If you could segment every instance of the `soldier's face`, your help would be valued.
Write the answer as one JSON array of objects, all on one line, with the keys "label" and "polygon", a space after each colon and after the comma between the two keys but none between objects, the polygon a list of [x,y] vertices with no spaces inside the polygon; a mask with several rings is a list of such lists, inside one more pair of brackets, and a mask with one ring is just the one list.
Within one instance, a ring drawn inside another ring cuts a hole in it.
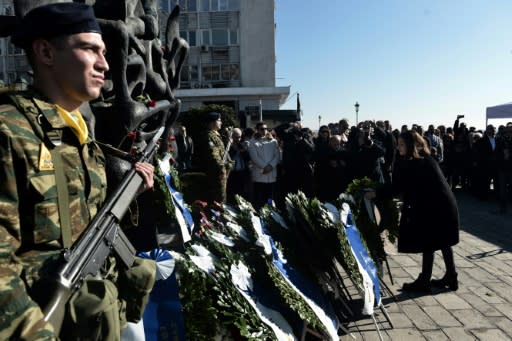
[{"label": "soldier's face", "polygon": [[109,67],[104,55],[106,51],[104,43],[100,34],[96,33],[80,33],[68,36],[59,43],[55,48],[55,62],[53,66],[54,75],[60,91],[62,95],[66,98],[70,105],[75,103],[79,105],[84,102],[97,98],[100,94],[101,89],[104,83],[104,73],[108,71]]}]

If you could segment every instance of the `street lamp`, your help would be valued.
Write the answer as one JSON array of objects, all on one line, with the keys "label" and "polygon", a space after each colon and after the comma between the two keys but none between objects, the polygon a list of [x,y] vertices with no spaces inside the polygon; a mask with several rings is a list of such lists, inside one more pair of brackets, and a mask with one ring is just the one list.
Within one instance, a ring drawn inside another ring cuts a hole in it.
[{"label": "street lamp", "polygon": [[322,118],[320,114],[318,117],[319,127],[320,129],[321,122],[321,118]]},{"label": "street lamp", "polygon": [[355,106],[356,118],[356,127],[358,123],[358,118],[359,106],[360,106],[358,102],[356,102],[354,106]]}]

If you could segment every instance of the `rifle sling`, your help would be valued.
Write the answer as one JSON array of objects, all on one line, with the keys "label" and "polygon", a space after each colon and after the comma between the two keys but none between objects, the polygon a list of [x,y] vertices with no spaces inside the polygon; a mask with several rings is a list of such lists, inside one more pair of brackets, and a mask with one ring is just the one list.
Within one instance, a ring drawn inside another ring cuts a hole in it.
[{"label": "rifle sling", "polygon": [[55,172],[55,176],[58,198],[58,207],[61,229],[62,239],[62,243],[64,248],[69,248],[71,245],[71,239],[72,235],[71,228],[71,223],[69,205],[69,194],[63,167],[63,163],[61,155],[57,147],[53,147],[50,151],[52,158]]}]

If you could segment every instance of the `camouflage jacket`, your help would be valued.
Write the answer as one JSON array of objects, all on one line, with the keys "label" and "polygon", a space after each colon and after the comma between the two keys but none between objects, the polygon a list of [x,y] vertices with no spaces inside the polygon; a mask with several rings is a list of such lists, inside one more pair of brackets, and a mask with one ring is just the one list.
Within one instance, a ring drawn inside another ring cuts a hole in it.
[{"label": "camouflage jacket", "polygon": [[[4,340],[14,338],[37,340],[54,339],[52,327],[42,321],[42,311],[27,293],[45,273],[62,249],[55,174],[51,161],[45,151],[53,146],[44,143],[40,133],[17,107],[2,98],[0,109],[0,192],[0,339]],[[71,219],[73,242],[77,238],[97,212],[105,198],[106,190],[105,158],[98,146],[91,140],[81,146],[76,137],[56,111],[54,105],[47,103],[37,94],[26,92],[18,94],[28,104],[30,100],[34,104],[27,107],[28,114],[38,116],[38,122],[45,121],[54,130],[60,133],[62,143],[59,147],[69,192],[69,207]]]},{"label": "camouflage jacket", "polygon": [[226,171],[229,170],[229,166],[223,159],[225,152],[225,146],[219,133],[214,130],[209,130],[207,136],[201,136],[200,140],[195,144],[197,153],[197,165],[199,169],[209,175],[219,177],[224,179],[226,176]]}]

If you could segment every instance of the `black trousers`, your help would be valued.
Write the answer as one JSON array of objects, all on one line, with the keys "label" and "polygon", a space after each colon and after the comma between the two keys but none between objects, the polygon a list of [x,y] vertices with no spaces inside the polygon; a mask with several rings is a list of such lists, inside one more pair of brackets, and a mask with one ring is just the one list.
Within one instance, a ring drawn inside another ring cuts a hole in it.
[{"label": "black trousers", "polygon": [[[453,252],[451,247],[447,247],[442,249],[441,250],[446,269],[446,274],[451,275],[455,275],[456,273]],[[422,267],[422,275],[427,278],[430,279],[432,275],[433,266],[434,260],[434,251],[430,252],[423,252]]]}]

